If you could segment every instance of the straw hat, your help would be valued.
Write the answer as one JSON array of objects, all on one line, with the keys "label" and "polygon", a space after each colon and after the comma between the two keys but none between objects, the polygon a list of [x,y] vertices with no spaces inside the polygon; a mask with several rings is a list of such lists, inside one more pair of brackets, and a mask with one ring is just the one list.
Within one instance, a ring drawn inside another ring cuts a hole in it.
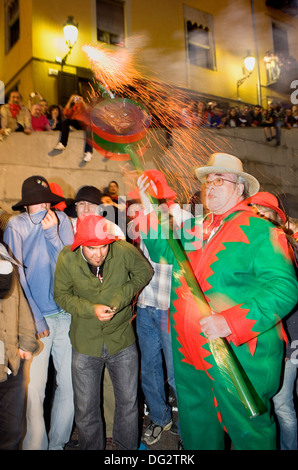
[{"label": "straw hat", "polygon": [[205,166],[195,169],[195,173],[198,178],[201,182],[205,176],[211,173],[233,173],[237,175],[242,176],[247,182],[249,186],[248,191],[249,196],[252,196],[258,192],[260,185],[256,178],[249,174],[243,171],[243,167],[242,163],[240,159],[232,155],[224,153],[212,153],[206,167]]}]

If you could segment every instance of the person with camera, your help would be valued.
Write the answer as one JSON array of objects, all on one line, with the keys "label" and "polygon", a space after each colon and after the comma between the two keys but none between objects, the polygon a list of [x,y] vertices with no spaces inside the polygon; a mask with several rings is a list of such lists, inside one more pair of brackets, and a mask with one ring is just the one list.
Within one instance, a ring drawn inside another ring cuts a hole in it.
[{"label": "person with camera", "polygon": [[93,147],[89,142],[90,138],[90,132],[89,128],[90,120],[89,106],[84,100],[82,96],[78,94],[73,94],[69,99],[64,109],[64,115],[66,119],[62,121],[61,126],[61,133],[59,141],[53,150],[58,150],[62,151],[66,148],[68,141],[70,126],[78,130],[84,129],[85,135],[85,141],[84,150],[83,161],[88,162],[92,159]]},{"label": "person with camera", "polygon": [[[69,337],[70,315],[58,306],[54,300],[54,275],[58,256],[63,247],[72,243],[73,239],[73,232],[70,220],[64,212],[51,210],[51,206],[65,199],[51,192],[47,180],[41,176],[31,176],[24,181],[22,187],[22,199],[11,208],[15,211],[24,211],[20,214],[10,218],[4,232],[4,241],[14,258],[19,264],[19,273],[20,281],[34,317],[37,334],[42,351],[32,359],[30,366],[27,406],[27,430],[23,443],[23,449],[30,450],[62,449],[70,437],[74,417],[73,394],[71,375],[71,347]],[[43,405],[47,380],[50,355],[52,358],[56,373],[56,385],[51,413],[51,425],[48,437],[46,430]]]}]

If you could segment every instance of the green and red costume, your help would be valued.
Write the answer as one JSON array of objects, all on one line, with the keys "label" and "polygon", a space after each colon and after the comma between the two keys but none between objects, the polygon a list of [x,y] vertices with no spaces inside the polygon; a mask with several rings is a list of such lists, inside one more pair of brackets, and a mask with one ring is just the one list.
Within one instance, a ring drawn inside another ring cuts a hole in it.
[{"label": "green and red costume", "polygon": [[[151,215],[137,220],[144,241],[154,262],[166,262],[173,264],[172,297],[170,316],[175,374],[182,440],[186,450],[224,449],[225,433],[229,435],[235,449],[276,449],[275,423],[270,413],[270,399],[278,391],[283,354],[283,334],[280,320],[290,312],[298,300],[298,286],[289,248],[283,231],[254,213],[248,203],[244,201],[220,218],[207,217],[202,226],[201,221],[195,218],[186,221],[180,231],[179,236],[199,284],[213,312],[220,313],[224,316],[232,332],[227,340],[267,411],[254,418],[249,418],[233,384],[225,370],[215,360],[208,340],[202,332],[199,323],[202,316],[179,267],[155,217]],[[212,229],[214,234],[209,238]]]}]

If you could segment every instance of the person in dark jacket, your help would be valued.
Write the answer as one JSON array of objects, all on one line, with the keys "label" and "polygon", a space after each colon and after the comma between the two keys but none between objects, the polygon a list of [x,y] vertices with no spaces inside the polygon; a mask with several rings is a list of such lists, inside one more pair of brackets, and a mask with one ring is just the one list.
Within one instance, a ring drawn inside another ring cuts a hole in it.
[{"label": "person in dark jacket", "polygon": [[247,125],[251,127],[261,127],[262,123],[262,107],[259,105],[255,105],[257,106],[254,106],[253,110],[249,111],[247,117]]}]

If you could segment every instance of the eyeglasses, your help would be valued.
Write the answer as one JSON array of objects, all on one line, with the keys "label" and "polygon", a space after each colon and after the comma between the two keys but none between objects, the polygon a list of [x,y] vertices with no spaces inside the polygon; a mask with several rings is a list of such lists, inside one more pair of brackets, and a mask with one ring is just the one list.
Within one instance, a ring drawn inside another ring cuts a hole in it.
[{"label": "eyeglasses", "polygon": [[222,186],[224,183],[224,181],[230,182],[234,184],[238,184],[237,183],[236,181],[232,181],[221,177],[218,177],[211,181],[205,181],[204,184],[207,188],[211,187],[211,185],[218,186]]}]

